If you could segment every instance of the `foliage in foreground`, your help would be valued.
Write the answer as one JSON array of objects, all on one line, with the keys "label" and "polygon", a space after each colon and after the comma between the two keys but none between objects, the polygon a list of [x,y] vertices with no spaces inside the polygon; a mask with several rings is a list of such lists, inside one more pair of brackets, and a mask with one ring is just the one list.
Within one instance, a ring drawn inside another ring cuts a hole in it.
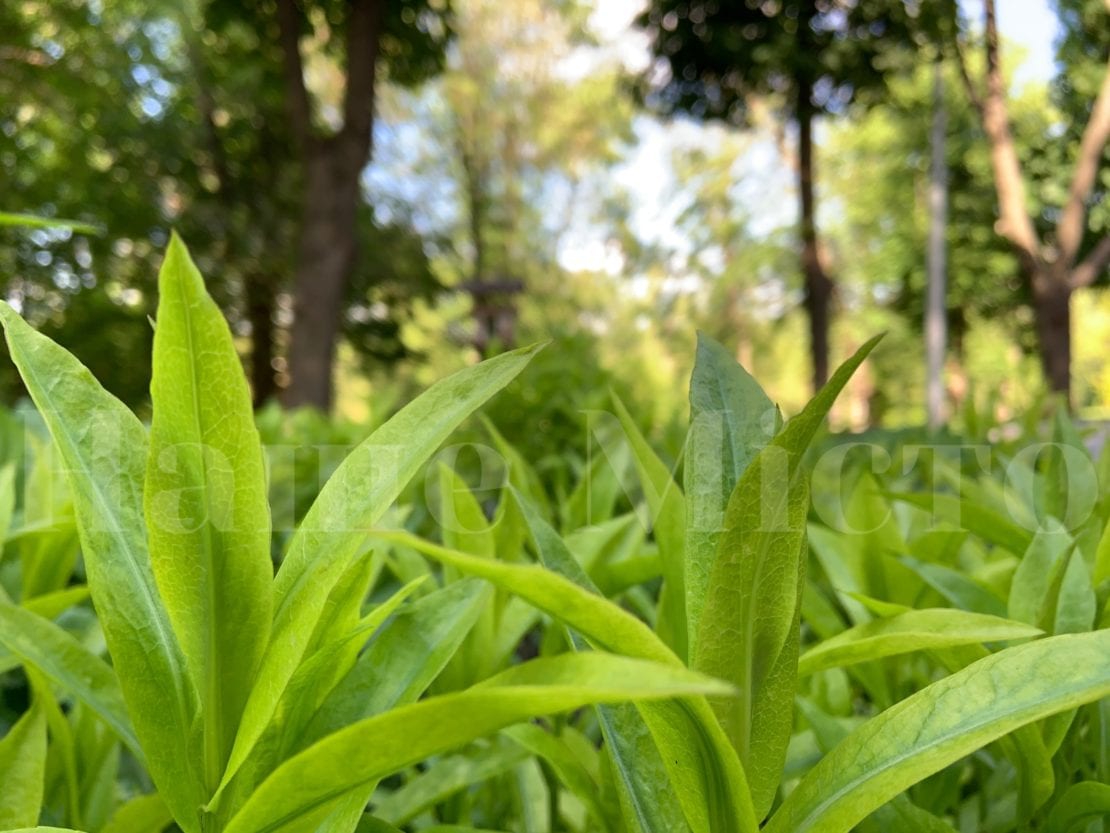
[{"label": "foliage in foreground", "polygon": [[[437,465],[426,505],[393,506],[450,433],[525,368],[535,349],[505,354],[433,385],[354,448],[311,502],[272,571],[270,510],[263,459],[246,386],[226,325],[181,244],[174,240],[163,268],[154,348],[153,419],[149,431],[64,350],[30,329],[10,307],[0,308],[10,351],[47,427],[62,465],[49,466],[49,444],[33,440],[34,462],[18,484],[14,467],[0,468],[0,518],[6,533],[0,572],[0,670],[22,669],[31,700],[0,743],[0,830],[55,824],[73,830],[220,833],[495,829],[629,833],[888,830],[1095,830],[1108,809],[1110,666],[1108,501],[1086,484],[1087,515],[1061,499],[1067,468],[1013,451],[1004,483],[934,464],[929,477],[879,477],[858,464],[818,473],[811,509],[812,445],[837,394],[877,343],[866,344],[800,414],[785,422],[760,388],[718,344],[702,340],[691,385],[691,423],[680,477],[654,452],[619,399],[600,454],[573,489],[554,502],[537,472],[487,424],[508,475],[478,495],[452,466]],[[1066,419],[1054,428],[1057,445],[1090,460]],[[69,491],[48,488],[55,469],[65,470]],[[439,544],[427,535],[426,511],[438,519]],[[622,471],[640,483],[629,506]]]},{"label": "foliage in foreground", "polygon": [[[262,459],[246,384],[226,325],[179,241],[173,242],[160,278],[161,298],[155,339],[154,416],[150,433],[63,350],[32,331],[7,306],[1,311],[12,354],[66,464],[90,588],[114,666],[109,666],[44,617],[6,601],[1,608],[7,649],[44,678],[31,708],[9,736],[11,764],[30,787],[5,791],[8,828],[38,822],[46,732],[50,683],[67,691],[97,713],[148,771],[172,819],[185,831],[353,830],[378,779],[396,770],[538,713],[570,710],[592,702],[723,692],[728,688],[685,670],[597,652],[524,662],[467,690],[413,704],[452,652],[440,643],[425,657],[359,651],[412,590],[411,584],[365,615],[360,611],[371,561],[364,534],[449,431],[524,367],[533,350],[510,353],[436,385],[363,442],[328,482],[294,536],[277,577],[271,575],[269,519]],[[452,609],[460,626],[481,602],[482,587],[451,588],[425,610],[437,617]]]}]

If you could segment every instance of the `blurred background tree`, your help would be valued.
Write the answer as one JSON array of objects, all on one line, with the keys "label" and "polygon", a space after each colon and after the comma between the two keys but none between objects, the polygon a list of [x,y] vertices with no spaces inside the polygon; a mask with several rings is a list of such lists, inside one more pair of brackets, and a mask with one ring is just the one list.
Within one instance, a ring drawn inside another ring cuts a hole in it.
[{"label": "blurred background tree", "polygon": [[850,4],[822,3],[817,0],[765,3],[688,2],[684,0],[654,0],[638,22],[650,33],[652,54],[657,58],[646,77],[646,102],[666,113],[682,113],[701,119],[721,119],[740,126],[747,121],[753,100],[768,99],[796,129],[796,156],[799,246],[804,283],[803,302],[810,323],[810,345],[814,388],[821,387],[828,378],[830,317],[835,285],[818,228],[817,175],[814,130],[818,117],[842,115],[851,105],[881,99],[886,78],[913,65],[917,43],[914,35],[926,30],[926,21],[916,20],[925,10],[902,0],[866,0]]},{"label": "blurred background tree", "polygon": [[1057,113],[1043,133],[1044,142],[1028,162],[1023,162],[1010,111],[1010,93],[1001,59],[1002,48],[995,0],[984,0],[982,81],[973,75],[957,35],[957,51],[966,93],[980,117],[989,148],[998,209],[997,231],[1014,249],[1030,295],[1043,372],[1051,390],[1070,398],[1071,368],[1071,293],[1098,280],[1110,263],[1110,239],[1103,209],[1088,217],[1091,207],[1102,204],[1105,186],[1100,184],[1100,170],[1105,170],[1110,129],[1110,53],[1110,6],[1093,2],[1066,2],[1060,5],[1065,28],[1059,56],[1070,63],[1063,75],[1076,79],[1056,84],[1056,103],[1069,109]]},{"label": "blurred background tree", "polygon": [[[1110,225],[1110,155],[1102,141],[1110,19],[1104,0],[1033,0],[1021,15],[999,3],[997,32],[986,25],[984,2],[921,4],[895,0],[765,3],[436,0],[192,0],[186,4],[24,0],[0,6],[0,209],[87,221],[99,232],[0,226],[0,269],[6,298],[82,358],[113,391],[141,411],[146,407],[154,275],[171,227],[185,237],[238,335],[257,403],[309,404],[366,423],[433,378],[514,344],[554,338],[542,368],[498,403],[500,425],[539,453],[582,439],[586,410],[607,407],[610,386],[633,403],[645,426],[674,451],[685,405],[677,379],[689,371],[696,328],[726,342],[790,411],[841,355],[881,328],[891,335],[833,416],[838,425],[919,423],[924,413],[923,333],[932,74],[938,58],[944,77],[949,195],[946,389],[950,414],[987,393],[1001,417],[1034,406],[1042,389],[1068,389],[1083,414],[1101,415],[1110,386],[1100,344],[1110,325],[1104,289]],[[1018,213],[1000,188],[998,144],[982,117],[988,90],[1004,104],[1011,150],[1025,193]],[[1002,206],[1037,243],[1033,260],[999,219]],[[20,394],[14,376],[2,371],[6,399]],[[1067,339],[1048,331],[1051,321],[1067,323]]]}]

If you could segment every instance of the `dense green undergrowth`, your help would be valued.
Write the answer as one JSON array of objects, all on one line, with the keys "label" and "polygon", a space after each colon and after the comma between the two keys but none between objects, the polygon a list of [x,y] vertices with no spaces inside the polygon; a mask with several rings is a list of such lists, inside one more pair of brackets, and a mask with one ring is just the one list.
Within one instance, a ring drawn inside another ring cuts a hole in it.
[{"label": "dense green undergrowth", "polygon": [[[162,273],[154,344],[153,421],[145,427],[64,350],[30,329],[10,307],[0,308],[9,349],[35,405],[0,419],[0,725],[0,828],[149,833],[332,833],[405,830],[636,833],[1015,831],[1105,833],[1110,807],[1110,517],[1110,456],[1093,459],[1067,416],[1000,443],[974,427],[967,435],[828,437],[824,419],[839,391],[877,342],[867,343],[802,412],[787,420],[723,347],[703,338],[690,386],[690,428],[680,457],[659,455],[618,397],[589,423],[587,457],[559,448],[538,468],[478,412],[528,366],[536,347],[505,354],[439,382],[367,435],[312,415],[254,414],[228,328],[179,241],[172,241]],[[442,448],[466,422],[471,440]]]}]

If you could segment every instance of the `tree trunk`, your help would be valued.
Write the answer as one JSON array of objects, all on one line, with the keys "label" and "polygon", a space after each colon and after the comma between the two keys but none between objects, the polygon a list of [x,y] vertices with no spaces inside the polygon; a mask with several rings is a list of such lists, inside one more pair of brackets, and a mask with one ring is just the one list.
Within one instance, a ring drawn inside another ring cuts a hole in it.
[{"label": "tree trunk", "polygon": [[929,203],[930,222],[927,258],[928,284],[924,326],[927,372],[926,394],[929,429],[936,430],[943,424],[945,417],[945,402],[944,369],[947,335],[946,285],[946,253],[945,236],[947,221],[947,183],[948,175],[945,153],[947,122],[943,91],[942,63],[938,58],[934,68],[933,126],[930,139],[932,154],[930,174]]},{"label": "tree trunk", "polygon": [[1033,310],[1041,363],[1045,379],[1053,392],[1063,395],[1070,406],[1070,378],[1071,344],[1070,301],[1072,290],[1067,279],[1053,278],[1046,270],[1032,276]]},{"label": "tree trunk", "polygon": [[1020,261],[1022,273],[1032,291],[1034,317],[1042,366],[1050,390],[1065,395],[1070,406],[1070,296],[1075,289],[1091,284],[1110,262],[1110,235],[1102,238],[1083,261],[1078,261],[1080,245],[1086,229],[1087,203],[1096,180],[1103,150],[1110,137],[1110,63],[1083,132],[1067,198],[1059,215],[1052,244],[1043,246],[1026,206],[1024,177],[1009,122],[1006,85],[1000,57],[1000,43],[995,0],[984,0],[985,89],[981,92],[972,78],[957,38],[957,53],[961,74],[971,100],[978,111],[988,139],[999,207],[998,232],[1013,245]]},{"label": "tree trunk", "polygon": [[303,21],[294,0],[278,0],[277,12],[283,53],[287,101],[290,121],[303,161],[303,212],[294,285],[294,321],[290,331],[289,370],[291,381],[284,398],[287,407],[312,406],[328,412],[333,400],[333,367],[345,296],[357,255],[357,225],[361,174],[371,155],[376,69],[386,0],[351,0],[346,5],[346,86],[343,99],[343,125],[336,134],[325,138],[315,136],[299,41]]},{"label": "tree trunk", "polygon": [[984,129],[989,142],[999,209],[998,231],[1013,245],[1032,293],[1034,318],[1042,367],[1050,390],[1064,394],[1070,403],[1070,276],[1064,263],[1055,268],[1042,257],[1041,244],[1026,206],[1026,191],[1024,178],[1009,120],[1005,77],[1002,70],[995,0],[987,0],[984,4],[985,21],[986,91],[980,106]]},{"label": "tree trunk", "polygon": [[809,322],[814,391],[820,389],[829,378],[829,344],[830,308],[834,285],[823,266],[816,225],[816,207],[814,187],[815,165],[812,131],[814,114],[810,83],[799,81],[796,114],[799,134],[798,173],[802,267],[805,287],[804,304]]},{"label": "tree trunk", "polygon": [[278,390],[275,374],[274,361],[276,354],[276,327],[275,318],[276,296],[273,279],[266,273],[249,272],[245,278],[245,295],[248,317],[251,327],[251,356],[250,373],[253,404],[256,410],[277,396]]},{"label": "tree trunk", "polygon": [[294,282],[294,318],[290,336],[289,367],[291,383],[285,394],[285,405],[292,407],[309,405],[326,412],[331,408],[333,393],[333,367],[346,291],[355,262],[357,247],[357,213],[359,196],[359,176],[366,160],[354,148],[339,153],[334,139],[316,142],[305,163],[304,206],[297,266]]}]

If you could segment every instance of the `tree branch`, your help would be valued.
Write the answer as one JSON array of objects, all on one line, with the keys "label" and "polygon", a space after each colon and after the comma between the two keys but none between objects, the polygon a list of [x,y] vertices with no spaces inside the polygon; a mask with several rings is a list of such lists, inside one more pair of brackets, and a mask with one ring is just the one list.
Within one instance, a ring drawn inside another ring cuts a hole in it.
[{"label": "tree branch", "polygon": [[377,62],[384,19],[384,0],[353,0],[349,5],[346,38],[347,75],[343,106],[344,120],[342,132],[352,136],[358,141],[365,141],[366,155],[370,150],[372,135]]},{"label": "tree branch", "polygon": [[1110,65],[1109,63],[1101,87],[1083,132],[1068,199],[1059,218],[1056,229],[1056,239],[1058,250],[1058,260],[1065,269],[1074,263],[1085,231],[1086,205],[1098,173],[1103,151],[1110,136]]},{"label": "tree branch", "polygon": [[29,66],[44,67],[54,64],[55,60],[45,52],[35,49],[27,49],[15,46],[2,46],[0,50],[0,62],[11,61],[25,64]]},{"label": "tree branch", "polygon": [[304,78],[303,60],[300,49],[301,14],[296,4],[296,0],[277,0],[277,15],[279,26],[279,40],[283,55],[283,74],[286,91],[286,106],[293,136],[300,145],[306,145],[311,135],[311,104]]},{"label": "tree branch", "polygon": [[1073,290],[1091,285],[1110,264],[1110,234],[1102,238],[1088,255],[1071,273],[1071,283]]},{"label": "tree branch", "polygon": [[1026,192],[1023,174],[1010,126],[1006,99],[1007,91],[999,54],[999,38],[995,10],[995,0],[985,0],[986,95],[983,101],[982,120],[989,143],[999,206],[998,232],[1015,247],[1025,270],[1035,277],[1043,265],[1037,233],[1026,208]]},{"label": "tree branch", "polygon": [[982,118],[984,113],[984,106],[983,99],[971,76],[963,43],[958,31],[954,38],[955,53],[961,78],[969,99]]}]

